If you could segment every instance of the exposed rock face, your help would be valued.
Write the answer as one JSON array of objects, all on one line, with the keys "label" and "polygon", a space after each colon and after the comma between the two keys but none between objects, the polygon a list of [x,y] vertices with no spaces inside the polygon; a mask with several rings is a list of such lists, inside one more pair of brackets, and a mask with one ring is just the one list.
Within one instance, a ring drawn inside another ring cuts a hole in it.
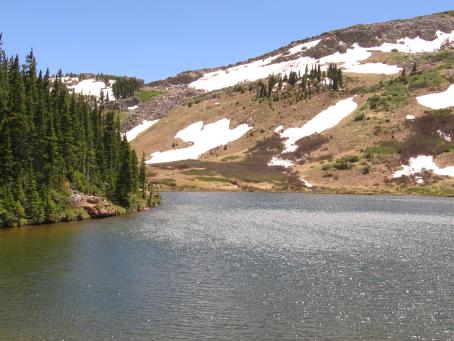
[{"label": "exposed rock face", "polygon": [[167,113],[197,94],[202,92],[185,86],[170,86],[166,87],[156,87],[150,88],[162,93],[151,100],[147,102],[139,104],[137,109],[134,110],[123,125],[123,130],[127,131],[142,123],[143,120],[155,120],[164,117]]},{"label": "exposed rock face", "polygon": [[[326,33],[321,36],[321,42],[315,47],[302,54],[312,57],[319,58],[328,55],[349,47],[356,43],[363,47],[369,47],[378,46],[386,42],[390,43],[394,43],[399,39],[406,37],[413,39],[418,36],[423,39],[430,41],[436,39],[436,32],[440,30],[446,33],[454,31],[454,12],[427,16],[406,20],[396,20],[383,23],[367,25],[357,25],[344,29]],[[293,42],[290,47],[298,44],[300,42]]]},{"label": "exposed rock face", "polygon": [[[177,85],[186,85],[195,81],[200,78],[206,73],[228,68],[279,55],[272,63],[278,63],[296,59],[302,56],[307,56],[318,59],[332,54],[338,52],[344,52],[356,42],[362,47],[366,47],[378,46],[386,42],[395,43],[399,39],[406,37],[411,38],[419,37],[425,40],[435,40],[437,30],[447,33],[454,31],[454,11],[446,12],[404,20],[397,20],[374,24],[364,24],[352,26],[348,28],[325,33],[319,36],[293,42],[288,45],[263,55],[230,65],[216,68],[205,69],[194,71],[186,71],[167,79],[151,83],[149,83],[156,86]],[[321,39],[320,43],[316,46],[300,52],[292,54],[287,53],[289,49],[303,43],[316,40]]]},{"label": "exposed rock face", "polygon": [[71,190],[71,199],[73,207],[82,208],[88,213],[90,217],[95,218],[100,218],[119,215],[120,211],[104,198],[99,197],[82,193],[74,190]]},{"label": "exposed rock face", "polygon": [[202,70],[198,71],[185,71],[178,74],[176,76],[170,77],[164,80],[155,81],[148,84],[150,86],[160,86],[179,85],[183,85],[191,83],[195,81],[203,76],[205,70]]}]

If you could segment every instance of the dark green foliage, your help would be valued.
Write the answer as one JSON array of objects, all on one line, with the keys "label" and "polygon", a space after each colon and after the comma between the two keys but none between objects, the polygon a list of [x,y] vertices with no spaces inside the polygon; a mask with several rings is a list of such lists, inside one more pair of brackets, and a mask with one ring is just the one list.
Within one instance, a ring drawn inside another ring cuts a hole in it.
[{"label": "dark green foliage", "polygon": [[367,101],[370,109],[378,111],[389,111],[400,107],[404,105],[408,102],[408,91],[407,87],[403,84],[398,82],[388,83],[381,95],[376,95],[369,97]]},{"label": "dark green foliage", "polygon": [[136,78],[122,77],[121,78],[117,78],[115,83],[113,84],[112,89],[113,92],[116,98],[125,98],[133,96],[136,91],[138,91],[143,84],[143,81],[140,80]]},{"label": "dark green foliage", "polygon": [[347,156],[345,157],[340,158],[342,159],[337,159],[333,165],[334,168],[340,170],[348,170],[353,168],[353,164],[359,161],[359,158],[356,156]]},{"label": "dark green foliage", "polygon": [[301,72],[290,71],[288,75],[286,73],[283,77],[280,75],[270,75],[266,83],[261,80],[256,83],[257,93],[257,98],[268,98],[275,101],[279,100],[281,91],[283,91],[283,83],[287,83],[290,89],[297,90],[298,94],[297,98],[299,99],[306,98],[304,99],[310,98],[312,94],[317,93],[323,90],[338,91],[343,87],[343,74],[341,69],[334,64],[330,64],[327,72],[321,70],[321,66],[319,64],[309,69],[308,65],[303,75]]},{"label": "dark green foliage", "polygon": [[[21,65],[18,57],[7,59],[0,43],[0,226],[12,226],[28,223],[36,224],[74,218],[80,215],[80,211],[71,207],[70,189],[105,196],[114,202],[129,207],[138,192],[139,180],[137,158],[127,142],[121,138],[119,120],[112,112],[103,117],[96,101],[83,96],[74,95],[68,91],[61,79],[62,75],[61,70],[52,81],[47,71],[45,75],[37,71],[37,66],[33,51],[27,55],[25,64]],[[127,94],[122,92],[119,97]]]}]

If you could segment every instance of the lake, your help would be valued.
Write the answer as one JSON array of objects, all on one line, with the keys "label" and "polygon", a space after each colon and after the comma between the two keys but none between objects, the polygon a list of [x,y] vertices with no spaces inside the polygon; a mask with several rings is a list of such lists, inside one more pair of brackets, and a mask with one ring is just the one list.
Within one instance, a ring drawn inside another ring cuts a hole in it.
[{"label": "lake", "polygon": [[430,339],[446,340],[454,337],[454,200],[440,198],[247,193],[163,193],[163,206],[146,212],[101,220],[4,230],[0,230],[0,340],[263,340]]}]

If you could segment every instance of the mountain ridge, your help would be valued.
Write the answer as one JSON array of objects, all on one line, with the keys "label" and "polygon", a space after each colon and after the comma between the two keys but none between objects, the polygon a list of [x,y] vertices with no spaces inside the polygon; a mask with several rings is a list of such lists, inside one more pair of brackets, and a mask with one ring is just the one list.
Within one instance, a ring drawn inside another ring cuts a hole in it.
[{"label": "mountain ridge", "polygon": [[[432,40],[436,38],[435,33],[440,30],[446,33],[454,31],[454,10],[442,12],[406,19],[396,19],[383,22],[367,24],[357,24],[344,28],[337,29],[322,33],[318,35],[293,41],[281,47],[255,57],[229,64],[215,67],[183,71],[174,76],[170,76],[165,79],[149,82],[148,86],[186,85],[191,83],[202,77],[204,73],[212,72],[217,70],[221,70],[276,56],[298,45],[319,39],[322,39],[319,45],[306,51],[301,51],[301,54],[293,54],[291,58],[295,59],[301,56],[309,56],[317,59],[336,52],[343,52],[356,41],[361,47],[370,47],[386,42],[391,43],[403,37],[414,38],[418,36],[425,40]],[[377,36],[375,40],[371,39],[371,30]],[[397,26],[398,32],[394,31],[393,26]],[[345,42],[347,46],[340,44],[340,42]],[[367,42],[364,46],[360,42]]]}]

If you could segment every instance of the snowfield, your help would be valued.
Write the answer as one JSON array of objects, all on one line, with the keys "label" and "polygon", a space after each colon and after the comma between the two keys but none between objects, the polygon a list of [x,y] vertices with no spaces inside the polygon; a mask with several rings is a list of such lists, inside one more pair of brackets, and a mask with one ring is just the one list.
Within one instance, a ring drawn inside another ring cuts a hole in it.
[{"label": "snowfield", "polygon": [[300,44],[299,44],[288,50],[289,54],[295,54],[302,51],[312,48],[316,46],[320,43],[321,39],[320,39],[309,42]]},{"label": "snowfield", "polygon": [[159,119],[157,120],[153,120],[151,121],[145,120],[139,125],[133,128],[127,132],[125,133],[127,141],[130,142],[133,140],[142,133],[149,129],[159,121]]},{"label": "snowfield", "polygon": [[305,49],[311,48],[319,44],[321,40],[316,40],[290,48],[287,52],[279,55],[222,70],[217,70],[203,75],[203,77],[191,83],[190,86],[194,88],[209,91],[218,90],[227,87],[233,86],[239,83],[247,81],[254,81],[268,77],[271,74],[287,74],[291,71],[299,71],[304,72],[306,65],[310,67],[316,64],[320,64],[322,69],[326,69],[330,63],[335,63],[340,65],[346,72],[359,73],[384,74],[394,74],[399,73],[402,69],[394,65],[389,65],[381,63],[370,63],[360,64],[371,57],[373,51],[390,52],[394,50],[406,53],[433,52],[439,49],[446,42],[454,42],[454,30],[450,33],[445,33],[438,30],[436,39],[432,41],[427,41],[417,37],[413,39],[407,37],[400,39],[395,43],[385,43],[380,46],[368,48],[362,48],[358,44],[354,44],[344,53],[337,52],[319,59],[304,56],[297,59],[278,63],[272,63],[277,59],[286,55],[290,55],[295,54]]},{"label": "snowfield", "polygon": [[446,91],[438,93],[424,95],[416,98],[418,102],[422,105],[436,110],[439,109],[443,109],[454,106],[454,83]]},{"label": "snowfield", "polygon": [[[80,94],[92,96],[99,98],[102,90],[104,98],[108,97],[110,101],[114,101],[115,97],[113,93],[112,86],[115,82],[114,80],[109,80],[109,85],[107,85],[102,81],[98,81],[95,79],[85,79],[73,85],[67,85],[69,89],[73,89],[75,93]],[[74,83],[74,78],[70,80]]]},{"label": "snowfield", "polygon": [[449,176],[454,177],[454,166],[444,167],[446,168],[440,168],[435,164],[433,160],[433,156],[420,155],[415,158],[410,158],[409,165],[402,165],[403,169],[395,172],[393,175],[393,178],[398,178],[403,176],[407,176],[414,175],[420,173],[424,170],[429,171],[433,171],[434,174],[442,176]]},{"label": "snowfield", "polygon": [[156,152],[151,155],[151,159],[146,162],[148,164],[154,164],[170,162],[193,159],[197,159],[205,153],[213,149],[227,144],[238,139],[251,129],[253,129],[246,124],[239,124],[235,129],[230,129],[230,120],[225,118],[213,123],[204,125],[203,120],[192,124],[177,133],[175,137],[180,139],[185,142],[193,142],[191,146],[185,148],[169,150],[162,152]]},{"label": "snowfield", "polygon": [[[297,147],[296,142],[305,137],[318,133],[320,133],[335,126],[354,111],[355,111],[358,106],[353,97],[340,101],[318,114],[300,128],[289,128],[284,131],[282,126],[275,128],[275,132],[280,134],[281,137],[287,139],[284,143],[284,149],[283,154],[296,151]],[[282,166],[288,168],[293,166],[293,161],[284,159],[280,156],[274,156],[268,164],[268,166]]]},{"label": "snowfield", "polygon": [[293,166],[293,162],[289,160],[284,159],[275,156],[275,157],[272,158],[268,164],[268,166],[279,166],[287,168],[289,168]]},{"label": "snowfield", "polygon": [[333,127],[354,111],[358,106],[353,97],[340,101],[339,102],[318,114],[300,128],[289,128],[280,133],[281,138],[286,138],[284,152],[294,152],[297,148],[296,142],[302,138],[318,133],[322,132]]}]

